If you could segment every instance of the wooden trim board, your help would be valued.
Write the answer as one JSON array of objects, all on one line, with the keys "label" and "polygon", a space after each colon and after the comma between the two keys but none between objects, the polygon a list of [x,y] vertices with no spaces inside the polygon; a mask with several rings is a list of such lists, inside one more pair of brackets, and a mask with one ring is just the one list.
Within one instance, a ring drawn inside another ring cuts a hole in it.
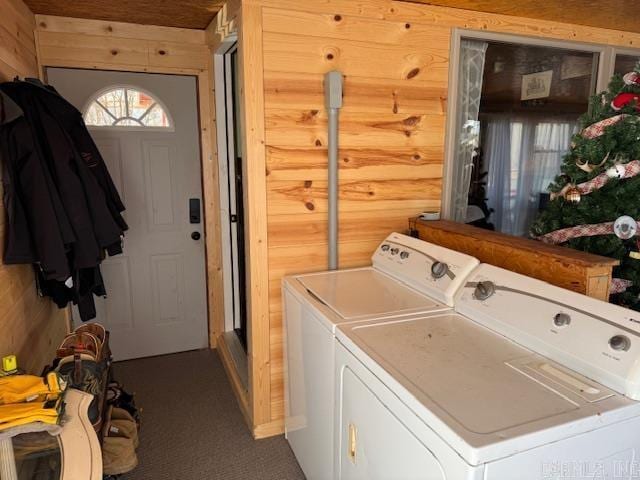
[{"label": "wooden trim board", "polygon": [[268,275],[267,208],[266,175],[264,166],[265,152],[265,134],[263,68],[262,7],[244,1],[241,6],[239,22],[241,26],[239,38],[240,65],[242,82],[241,97],[245,131],[244,168],[245,175],[244,196],[245,220],[247,239],[247,256],[248,314],[250,318],[248,325],[249,387],[254,432],[259,425],[271,422],[271,398],[269,299]]},{"label": "wooden trim board", "polygon": [[533,240],[481,229],[477,227],[445,220],[429,221],[411,219],[410,224],[414,224],[420,238],[424,240],[474,256],[484,263],[490,264],[539,279],[561,287],[607,301],[609,296],[609,287],[612,276],[612,268],[620,264],[617,260],[559,246],[547,244]]},{"label": "wooden trim board", "polygon": [[248,390],[244,388],[242,381],[235,367],[235,363],[233,359],[224,335],[220,335],[218,339],[218,346],[217,350],[224,368],[226,372],[244,418],[249,429],[253,431],[252,413],[250,406],[250,394]]}]

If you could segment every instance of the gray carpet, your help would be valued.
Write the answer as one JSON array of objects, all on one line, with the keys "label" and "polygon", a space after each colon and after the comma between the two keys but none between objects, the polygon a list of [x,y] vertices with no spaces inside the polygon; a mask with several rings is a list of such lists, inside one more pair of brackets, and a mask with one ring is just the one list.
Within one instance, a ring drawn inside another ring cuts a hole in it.
[{"label": "gray carpet", "polygon": [[142,426],[140,434],[139,467],[123,477],[127,480],[203,480],[213,479],[238,480],[252,479],[269,480],[305,479],[284,436],[255,441],[248,430],[216,351],[203,350],[197,351],[116,363],[114,369],[115,378],[123,383],[126,389],[135,392],[137,405],[142,408]]}]

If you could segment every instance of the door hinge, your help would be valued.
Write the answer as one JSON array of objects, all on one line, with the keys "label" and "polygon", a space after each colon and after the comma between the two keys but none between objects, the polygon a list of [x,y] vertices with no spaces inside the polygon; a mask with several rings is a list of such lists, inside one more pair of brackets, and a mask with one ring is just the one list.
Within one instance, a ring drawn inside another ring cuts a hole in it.
[{"label": "door hinge", "polygon": [[230,222],[233,223],[237,223],[237,215],[233,214],[231,215],[230,216]]}]

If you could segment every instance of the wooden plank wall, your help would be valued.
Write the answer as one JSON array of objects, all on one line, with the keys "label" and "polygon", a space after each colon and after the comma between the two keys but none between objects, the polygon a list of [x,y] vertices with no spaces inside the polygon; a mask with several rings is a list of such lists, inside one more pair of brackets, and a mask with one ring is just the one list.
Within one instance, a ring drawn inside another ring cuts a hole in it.
[{"label": "wooden plank wall", "polygon": [[202,164],[207,262],[207,278],[210,346],[215,348],[218,337],[223,331],[224,320],[222,274],[220,251],[219,204],[218,197],[218,173],[215,120],[213,73],[213,60],[204,30],[176,28],[40,15],[36,15],[36,39],[39,63],[43,67],[62,67],[192,75],[197,77]]},{"label": "wooden plank wall", "polygon": [[[37,296],[33,272],[30,266],[12,266],[0,265],[0,355],[17,354],[22,367],[31,373],[40,373],[42,367],[52,360],[56,348],[66,333],[66,323],[64,311],[60,310],[47,300],[42,299]],[[34,35],[34,16],[21,0],[0,0],[0,81],[10,80],[16,76],[26,76],[37,77],[38,73]],[[0,232],[4,233],[5,225],[5,216],[3,210],[0,221]]]},{"label": "wooden plank wall", "polygon": [[37,15],[37,39],[39,60],[41,65],[81,68],[112,69],[136,71],[165,72],[191,74],[207,70],[209,51],[205,43],[204,31],[91,20],[41,15]]},{"label": "wooden plank wall", "polygon": [[[264,308],[269,310],[269,358],[250,359],[269,370],[270,385],[254,392],[254,435],[259,436],[281,432],[284,408],[283,382],[281,281],[284,275],[327,268],[327,145],[327,120],[323,99],[323,73],[336,68],[346,75],[340,125],[340,267],[366,265],[378,242],[389,232],[406,230],[408,217],[439,206],[441,199],[450,39],[454,27],[630,47],[640,44],[639,34],[389,0],[318,0],[310,3],[293,0],[244,0],[240,28],[246,44],[239,47],[262,69],[245,73],[244,88],[264,84],[264,98],[250,97],[244,108],[255,118],[255,109],[264,111],[264,123],[254,121],[247,130],[249,151],[260,152],[264,142],[264,158],[248,158],[252,183],[264,182],[266,189],[266,207],[258,206],[267,217],[268,308],[256,301],[251,317],[255,331],[264,333]],[[259,298],[265,286],[251,285],[252,294]],[[255,335],[251,341],[264,345],[268,340]],[[264,415],[264,402],[270,403],[270,416]],[[261,37],[262,52],[253,51]],[[243,24],[246,15],[251,15],[251,25]]]},{"label": "wooden plank wall", "polygon": [[[371,251],[388,232],[407,229],[407,217],[440,205],[441,185],[447,64],[448,31],[432,34],[427,27],[416,25],[408,36],[404,24],[344,15],[337,4],[334,15],[274,8],[263,8],[265,107],[270,302],[271,420],[280,419],[284,410],[281,303],[280,285],[284,274],[320,270],[327,268],[327,117],[323,98],[323,73],[337,68],[345,74],[344,105],[340,113],[340,196],[340,268],[368,264]],[[425,53],[424,45],[433,45],[433,50]]]}]

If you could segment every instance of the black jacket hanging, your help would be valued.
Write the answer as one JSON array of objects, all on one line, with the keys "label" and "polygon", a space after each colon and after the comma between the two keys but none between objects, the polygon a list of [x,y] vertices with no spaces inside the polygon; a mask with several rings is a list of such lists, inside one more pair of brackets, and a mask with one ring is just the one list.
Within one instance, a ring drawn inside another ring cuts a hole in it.
[{"label": "black jacket hanging", "polygon": [[105,195],[105,199],[113,217],[123,231],[129,229],[121,214],[125,209],[124,205],[99,151],[87,129],[81,112],[79,111],[65,99],[51,86],[43,86],[39,80],[31,79],[25,79],[28,82],[45,89],[51,94],[42,97],[50,111],[54,112],[60,125],[69,136],[71,141],[95,178]]},{"label": "black jacket hanging", "polygon": [[29,82],[8,82],[0,85],[0,158],[3,164],[4,201],[7,214],[7,228],[5,250],[5,263],[31,263],[35,265],[39,288],[42,294],[50,296],[61,307],[71,300],[78,305],[83,321],[95,317],[94,295],[104,296],[106,292],[99,267],[106,251],[111,255],[122,253],[122,235],[127,226],[121,214],[124,206],[99,152],[89,134],[79,111],[65,100],[53,89],[34,80]]},{"label": "black jacket hanging", "polygon": [[[55,182],[60,191],[67,190],[70,198],[85,205],[88,209],[99,249],[107,248],[120,254],[121,235],[126,226],[117,208],[112,210],[108,204],[123,206],[114,186],[115,195],[104,190],[97,178],[102,179],[106,185],[113,184],[99,153],[91,157],[92,168],[85,162],[68,132],[74,128],[73,123],[68,120],[73,111],[78,111],[55,92],[29,82],[11,82],[2,85],[0,88],[21,106],[28,120],[34,127],[34,132],[43,142],[43,159],[48,165],[51,171],[58,175]],[[81,245],[82,251],[89,250],[90,245]],[[89,227],[86,221],[82,220],[79,225]],[[92,241],[84,236],[79,242]],[[84,263],[79,268],[90,266]],[[76,223],[74,227],[83,229]],[[75,137],[82,137],[77,132]],[[105,171],[108,180],[104,179]]]},{"label": "black jacket hanging", "polygon": [[70,276],[70,270],[66,256],[67,246],[76,240],[48,171],[42,163],[37,143],[21,108],[4,93],[0,91],[0,156],[2,160],[3,175],[4,199],[7,221],[5,240],[4,260],[5,264],[38,263],[46,278],[55,278],[64,280]]}]

